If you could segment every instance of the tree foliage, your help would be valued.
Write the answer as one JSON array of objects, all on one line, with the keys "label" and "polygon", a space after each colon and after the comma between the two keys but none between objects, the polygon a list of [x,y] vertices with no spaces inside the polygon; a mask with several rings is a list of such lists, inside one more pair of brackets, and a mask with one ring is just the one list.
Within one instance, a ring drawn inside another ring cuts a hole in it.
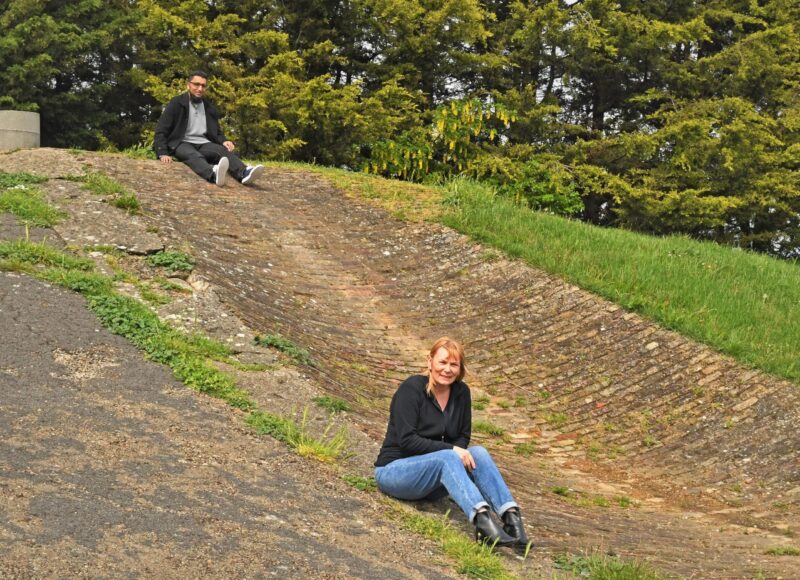
[{"label": "tree foliage", "polygon": [[800,6],[795,0],[685,0],[642,2],[631,0],[251,0],[8,0],[0,5],[0,107],[41,111],[44,145],[123,148],[148,139],[163,103],[184,89],[186,72],[197,67],[212,73],[209,95],[223,112],[225,128],[247,156],[317,162],[418,180],[430,175],[463,173],[493,182],[501,192],[530,207],[657,234],[679,232],[785,256],[800,256],[800,34]]}]

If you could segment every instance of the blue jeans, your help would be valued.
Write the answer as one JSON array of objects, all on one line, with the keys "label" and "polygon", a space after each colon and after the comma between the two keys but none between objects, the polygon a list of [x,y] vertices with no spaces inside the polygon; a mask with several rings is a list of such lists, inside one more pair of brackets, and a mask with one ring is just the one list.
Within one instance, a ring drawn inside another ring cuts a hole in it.
[{"label": "blue jeans", "polygon": [[385,494],[404,500],[417,500],[425,498],[436,491],[440,486],[444,486],[449,494],[472,522],[478,509],[489,505],[500,517],[507,509],[519,506],[513,499],[500,473],[487,450],[480,446],[472,446],[469,450],[475,461],[476,467],[471,473],[467,471],[456,452],[450,449],[399,459],[375,469],[375,477],[378,488]]}]

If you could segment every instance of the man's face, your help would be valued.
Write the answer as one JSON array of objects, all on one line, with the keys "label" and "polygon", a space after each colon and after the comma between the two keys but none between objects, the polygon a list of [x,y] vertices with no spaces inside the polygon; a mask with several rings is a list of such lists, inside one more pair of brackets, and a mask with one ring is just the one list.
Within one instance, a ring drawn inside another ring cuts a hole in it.
[{"label": "man's face", "polygon": [[198,98],[202,98],[207,88],[207,79],[199,76],[194,76],[187,82],[187,87],[188,91],[192,97]]}]

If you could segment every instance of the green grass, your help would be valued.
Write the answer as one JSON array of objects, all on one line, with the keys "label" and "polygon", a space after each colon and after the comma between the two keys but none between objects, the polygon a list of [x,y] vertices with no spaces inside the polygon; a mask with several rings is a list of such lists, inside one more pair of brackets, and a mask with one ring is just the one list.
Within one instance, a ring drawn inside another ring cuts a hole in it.
[{"label": "green grass", "polygon": [[390,516],[394,518],[402,527],[416,534],[438,543],[445,554],[455,560],[456,572],[474,578],[504,580],[514,578],[504,566],[500,556],[489,546],[475,542],[472,538],[457,530],[453,529],[448,519],[448,513],[438,517],[419,513],[388,499],[386,502]]},{"label": "green grass", "polygon": [[481,433],[496,436],[501,436],[505,433],[505,429],[499,426],[493,424],[489,422],[480,420],[475,420],[472,424],[472,432]]},{"label": "green grass", "polygon": [[23,172],[12,172],[12,173],[0,171],[0,190],[19,186],[23,186],[39,184],[47,181],[47,178],[38,176]]},{"label": "green grass", "polygon": [[51,227],[57,224],[65,217],[64,213],[50,206],[43,200],[40,192],[33,187],[26,185],[18,185],[11,189],[0,190],[0,212],[12,213],[22,222],[32,226],[41,227]]},{"label": "green grass", "polygon": [[800,548],[789,546],[782,546],[769,549],[764,553],[768,555],[787,556],[800,556]]},{"label": "green grass", "polygon": [[98,172],[92,172],[74,179],[83,183],[83,188],[88,191],[95,194],[109,196],[126,195],[130,193],[126,187],[111,177]]},{"label": "green grass", "polygon": [[195,266],[195,261],[193,257],[183,252],[175,250],[169,250],[156,253],[148,256],[146,260],[150,265],[163,268],[170,272],[191,272]]},{"label": "green grass", "polygon": [[374,477],[364,477],[356,475],[343,475],[342,479],[352,486],[361,491],[371,492],[377,490],[377,486]]},{"label": "green grass", "polygon": [[308,432],[308,408],[306,407],[303,412],[299,423],[291,417],[285,417],[261,411],[252,411],[246,422],[260,433],[270,436],[289,445],[301,456],[313,458],[323,462],[333,463],[343,456],[347,441],[347,428],[343,425],[332,436],[330,432],[334,423],[329,423],[321,437],[315,437]]},{"label": "green grass", "polygon": [[[442,188],[422,186],[333,169],[297,164],[280,166],[316,172],[349,193],[370,199],[396,213],[398,207],[412,220],[439,221],[483,243],[588,290],[733,357],[745,364],[800,383],[800,359],[797,355],[800,333],[800,270],[797,263],[678,236],[653,237],[613,228],[602,228],[522,208],[496,196],[490,188],[467,179],[454,180]],[[487,262],[494,253],[487,249]]]},{"label": "green grass", "polygon": [[645,563],[636,561],[627,561],[616,556],[595,553],[588,555],[581,555],[559,554],[554,559],[554,564],[557,569],[568,571],[580,577],[584,577],[594,580],[660,580],[666,577],[655,571],[652,567]]},{"label": "green grass", "polygon": [[257,335],[254,340],[255,344],[260,346],[276,348],[297,362],[312,367],[315,363],[308,352],[304,349],[298,346],[290,340],[278,334],[271,334],[269,335]]},{"label": "green grass", "polygon": [[313,398],[312,401],[321,407],[328,410],[333,413],[344,412],[351,410],[350,404],[341,399],[328,395],[324,395]]},{"label": "green grass", "polygon": [[515,453],[524,457],[529,457],[536,451],[536,447],[535,443],[531,442],[525,442],[514,446],[514,451]]},{"label": "green grass", "polygon": [[133,193],[125,193],[114,198],[110,203],[114,206],[124,210],[131,214],[137,214],[141,213],[141,205]]}]

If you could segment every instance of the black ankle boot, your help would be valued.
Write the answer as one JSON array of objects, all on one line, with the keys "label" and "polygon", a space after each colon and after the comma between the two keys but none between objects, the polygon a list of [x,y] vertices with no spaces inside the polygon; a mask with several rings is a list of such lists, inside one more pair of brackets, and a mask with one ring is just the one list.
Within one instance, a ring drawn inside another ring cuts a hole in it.
[{"label": "black ankle boot", "polygon": [[513,545],[515,542],[514,538],[508,535],[491,517],[489,511],[483,511],[476,514],[474,520],[476,540],[490,545],[503,546]]},{"label": "black ankle boot", "polygon": [[503,529],[509,536],[513,538],[515,547],[526,548],[529,542],[528,538],[525,531],[519,510],[515,508],[512,508],[503,513],[502,519],[504,523]]}]

